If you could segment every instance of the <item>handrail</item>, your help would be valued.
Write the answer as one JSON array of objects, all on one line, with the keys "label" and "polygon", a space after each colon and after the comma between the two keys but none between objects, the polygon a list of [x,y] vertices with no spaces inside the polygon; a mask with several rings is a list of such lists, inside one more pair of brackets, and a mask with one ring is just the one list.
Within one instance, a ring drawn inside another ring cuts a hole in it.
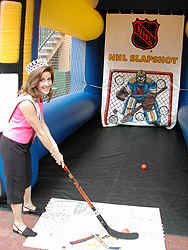
[{"label": "handrail", "polygon": [[39,51],[40,51],[51,37],[57,32],[55,31],[54,31],[49,34],[51,35],[48,35],[41,45],[40,44]]}]

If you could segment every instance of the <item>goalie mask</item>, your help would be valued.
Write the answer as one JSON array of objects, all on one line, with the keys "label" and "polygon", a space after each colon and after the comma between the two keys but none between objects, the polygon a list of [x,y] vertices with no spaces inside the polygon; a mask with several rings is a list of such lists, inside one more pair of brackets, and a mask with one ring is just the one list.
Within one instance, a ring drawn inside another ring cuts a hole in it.
[{"label": "goalie mask", "polygon": [[138,71],[138,73],[136,75],[136,79],[139,84],[144,84],[144,83],[146,79],[146,73],[142,70]]}]

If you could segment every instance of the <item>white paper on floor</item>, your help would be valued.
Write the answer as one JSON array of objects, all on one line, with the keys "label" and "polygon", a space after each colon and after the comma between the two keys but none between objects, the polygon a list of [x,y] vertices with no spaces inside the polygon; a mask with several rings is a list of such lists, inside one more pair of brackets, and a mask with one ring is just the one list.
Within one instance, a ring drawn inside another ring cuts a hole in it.
[{"label": "white paper on floor", "polygon": [[23,246],[27,247],[52,250],[73,250],[71,249],[80,250],[99,250],[110,249],[119,250],[117,249],[126,250],[136,250],[140,249],[149,250],[165,250],[165,244],[163,230],[159,208],[144,207],[121,205],[102,203],[97,203],[93,202],[94,205],[110,227],[117,231],[127,230],[130,232],[139,232],[139,238],[135,240],[122,240],[110,237],[86,202],[80,201],[61,199],[52,198],[46,207],[46,211],[40,217],[33,230],[38,233],[36,237],[32,238],[27,238],[23,244]]}]

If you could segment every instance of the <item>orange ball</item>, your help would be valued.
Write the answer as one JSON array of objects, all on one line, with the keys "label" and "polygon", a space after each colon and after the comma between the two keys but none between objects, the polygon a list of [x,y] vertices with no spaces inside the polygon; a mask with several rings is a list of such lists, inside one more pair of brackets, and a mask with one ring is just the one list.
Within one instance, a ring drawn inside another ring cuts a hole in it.
[{"label": "orange ball", "polygon": [[147,169],[147,165],[146,164],[142,164],[141,166],[141,170],[144,171]]},{"label": "orange ball", "polygon": [[129,229],[127,228],[126,228],[121,231],[124,233],[130,233]]}]

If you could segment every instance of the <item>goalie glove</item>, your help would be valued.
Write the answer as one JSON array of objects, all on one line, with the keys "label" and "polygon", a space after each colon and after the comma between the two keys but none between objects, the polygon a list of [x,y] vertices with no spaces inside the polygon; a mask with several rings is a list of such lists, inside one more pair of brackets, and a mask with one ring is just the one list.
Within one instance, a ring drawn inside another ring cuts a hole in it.
[{"label": "goalie glove", "polygon": [[142,105],[144,110],[147,111],[151,111],[156,97],[156,95],[149,93],[148,93],[144,100],[143,104]]},{"label": "goalie glove", "polygon": [[119,100],[124,101],[125,99],[129,94],[124,86],[122,88],[116,92],[116,96]]}]

